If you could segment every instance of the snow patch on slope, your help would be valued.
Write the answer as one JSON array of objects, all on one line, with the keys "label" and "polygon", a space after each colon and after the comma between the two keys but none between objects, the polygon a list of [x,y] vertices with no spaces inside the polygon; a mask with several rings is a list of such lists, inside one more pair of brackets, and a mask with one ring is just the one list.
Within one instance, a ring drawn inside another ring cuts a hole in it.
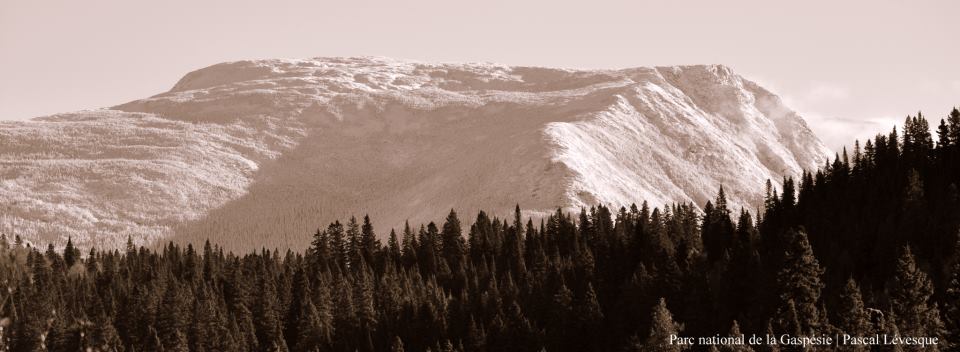
[{"label": "snow patch on slope", "polygon": [[[713,198],[719,185],[724,185],[732,205],[752,209],[760,204],[762,185],[768,179],[778,186],[782,177],[797,175],[805,169],[812,169],[826,160],[827,151],[808,130],[800,118],[765,95],[758,102],[758,87],[733,74],[724,66],[694,66],[686,67],[658,68],[658,77],[634,86],[628,94],[619,95],[608,108],[580,121],[550,123],[545,131],[559,147],[555,159],[569,166],[577,175],[572,188],[567,191],[575,206],[587,206],[597,199],[617,205],[631,204],[641,199],[659,205],[675,202],[690,202],[698,206]],[[781,109],[774,119],[770,119],[771,106]]]},{"label": "snow patch on slope", "polygon": [[131,235],[140,243],[148,243],[168,236],[172,227],[182,222],[199,219],[209,210],[243,194],[260,162],[277,157],[281,151],[264,147],[271,137],[264,137],[264,131],[239,125],[194,124],[160,118],[155,115],[108,110],[57,115],[25,122],[0,122],[0,218],[0,232],[20,235],[28,239],[45,243],[61,243],[69,236],[82,245],[116,246]]}]

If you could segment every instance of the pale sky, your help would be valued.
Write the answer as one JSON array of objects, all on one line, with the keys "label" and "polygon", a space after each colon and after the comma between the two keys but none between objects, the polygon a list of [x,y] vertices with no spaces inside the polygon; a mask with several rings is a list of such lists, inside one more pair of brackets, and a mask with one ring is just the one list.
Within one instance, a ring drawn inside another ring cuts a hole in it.
[{"label": "pale sky", "polygon": [[901,123],[906,115],[920,111],[937,121],[960,102],[960,1],[835,1],[806,0],[696,1],[592,0],[575,3],[555,0],[519,1],[487,0],[481,1],[431,0],[378,1],[362,0],[187,1],[91,0],[0,0],[0,120],[22,119],[56,113],[110,106],[166,91],[187,72],[220,62],[261,58],[293,58],[370,55],[443,62],[495,62],[504,64],[577,68],[606,68],[690,64],[724,64],[782,96],[789,106],[800,112],[829,147],[835,149]]}]

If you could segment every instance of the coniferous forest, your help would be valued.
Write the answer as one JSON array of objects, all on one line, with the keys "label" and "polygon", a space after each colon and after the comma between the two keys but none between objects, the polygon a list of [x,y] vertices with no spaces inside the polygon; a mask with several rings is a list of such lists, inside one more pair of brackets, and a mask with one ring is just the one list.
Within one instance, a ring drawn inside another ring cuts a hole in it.
[{"label": "coniferous forest", "polygon": [[[13,234],[0,239],[0,351],[680,351],[686,347],[669,344],[670,336],[737,336],[741,334],[806,336],[883,334],[941,339],[936,346],[817,346],[815,350],[960,350],[960,111],[954,109],[932,130],[922,115],[908,117],[904,125],[844,151],[820,169],[785,179],[778,190],[768,182],[765,202],[760,210],[729,209],[721,186],[714,200],[699,208],[687,203],[657,209],[644,204],[616,209],[601,205],[571,213],[560,210],[536,222],[517,213],[506,218],[451,212],[443,221],[381,232],[367,216],[321,226],[306,253],[264,249],[255,253],[226,253],[211,242],[199,247],[171,243],[151,249],[130,245],[124,250],[80,250],[68,242],[66,248],[29,246]],[[800,346],[700,346],[691,349],[739,351],[802,350]]]}]

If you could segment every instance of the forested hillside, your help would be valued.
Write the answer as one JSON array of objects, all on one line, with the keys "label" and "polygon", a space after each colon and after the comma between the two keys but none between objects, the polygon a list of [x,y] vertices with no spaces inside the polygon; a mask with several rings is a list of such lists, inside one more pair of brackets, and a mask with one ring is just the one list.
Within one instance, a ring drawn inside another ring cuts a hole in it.
[{"label": "forested hillside", "polygon": [[[960,111],[954,109],[931,133],[926,118],[909,116],[904,126],[853,147],[817,171],[784,180],[782,190],[768,186],[763,210],[730,209],[722,186],[701,213],[691,203],[652,209],[645,204],[615,210],[599,205],[573,215],[560,210],[536,224],[518,212],[504,220],[481,212],[466,222],[453,210],[443,221],[391,230],[382,244],[370,217],[321,226],[306,252],[267,250],[242,254],[228,253],[209,243],[201,248],[171,244],[157,250],[128,246],[125,251],[91,251],[83,256],[70,242],[64,250],[30,247],[15,237],[0,239],[0,310],[0,350],[215,351],[675,351],[681,347],[667,344],[669,336],[732,336],[755,333],[800,336],[880,334],[939,337],[942,343],[922,350],[957,350],[960,346],[960,194]],[[716,346],[728,350],[801,350],[796,346]],[[870,350],[863,346],[842,346],[838,350]]]},{"label": "forested hillside", "polygon": [[707,65],[586,70],[510,66],[486,63],[431,63],[372,57],[273,59],[230,62],[199,69],[184,76],[171,90],[106,109],[66,113],[25,121],[0,121],[0,232],[18,235],[27,243],[63,247],[69,238],[78,248],[123,249],[129,234],[135,244],[157,249],[169,241],[202,246],[207,238],[226,251],[245,253],[267,247],[304,252],[316,227],[360,213],[372,216],[380,229],[401,228],[406,220],[416,224],[442,219],[451,208],[472,216],[481,210],[507,217],[520,202],[524,215],[542,216],[561,206],[568,212],[600,203],[626,205],[643,200],[657,206],[690,201],[701,207],[724,184],[730,205],[757,204],[763,199],[762,183],[770,178],[779,189],[781,176],[819,167],[831,154],[802,118],[773,93],[722,65]]}]

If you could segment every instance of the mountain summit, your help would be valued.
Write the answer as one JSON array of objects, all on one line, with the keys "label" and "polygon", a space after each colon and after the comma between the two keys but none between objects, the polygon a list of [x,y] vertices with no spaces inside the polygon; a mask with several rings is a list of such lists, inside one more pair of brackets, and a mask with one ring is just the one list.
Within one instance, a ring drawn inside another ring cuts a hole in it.
[{"label": "mountain summit", "polygon": [[723,185],[731,205],[753,209],[762,202],[761,186],[824,164],[829,152],[800,117],[771,92],[719,65],[593,70],[576,70],[484,64],[437,64],[379,58],[320,58],[300,60],[263,60],[223,63],[189,73],[167,92],[107,109],[54,115],[23,122],[0,122],[0,231],[33,240],[62,242],[69,236],[82,245],[119,246],[131,235],[138,244],[173,238],[199,242],[207,237],[234,251],[266,247],[305,247],[313,231],[336,219],[369,213],[381,235],[409,220],[411,224],[439,220],[452,208],[470,215],[480,208],[507,216],[518,202],[527,214],[547,213],[559,207],[575,209],[600,202],[617,206],[648,201],[653,207],[680,201],[703,205]]}]

